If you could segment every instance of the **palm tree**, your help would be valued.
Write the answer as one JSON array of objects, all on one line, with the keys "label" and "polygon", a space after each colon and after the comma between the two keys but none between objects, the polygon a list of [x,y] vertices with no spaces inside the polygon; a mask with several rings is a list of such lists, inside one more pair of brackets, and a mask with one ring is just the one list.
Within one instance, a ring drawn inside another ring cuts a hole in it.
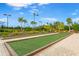
[{"label": "palm tree", "polygon": [[38,22],[32,21],[31,21],[31,24],[34,25],[34,28],[37,23]]},{"label": "palm tree", "polygon": [[72,19],[71,18],[67,18],[66,21],[68,25],[69,29],[69,33],[71,29],[70,27],[72,24]]},{"label": "palm tree", "polygon": [[26,22],[27,24],[27,20],[23,19],[24,27],[25,25]]},{"label": "palm tree", "polygon": [[21,25],[21,29],[22,31],[22,27],[24,20],[23,22],[24,18],[23,17],[19,17],[18,19],[18,23],[19,21]]},{"label": "palm tree", "polygon": [[62,22],[60,22],[58,26],[59,32],[64,29],[64,23]]},{"label": "palm tree", "polygon": [[7,17],[7,29],[8,27],[8,23],[9,25],[8,20],[9,16],[12,16],[9,14],[2,14]]},{"label": "palm tree", "polygon": [[61,22],[58,21],[54,22],[54,28],[57,30],[59,30],[58,27],[60,23]]}]

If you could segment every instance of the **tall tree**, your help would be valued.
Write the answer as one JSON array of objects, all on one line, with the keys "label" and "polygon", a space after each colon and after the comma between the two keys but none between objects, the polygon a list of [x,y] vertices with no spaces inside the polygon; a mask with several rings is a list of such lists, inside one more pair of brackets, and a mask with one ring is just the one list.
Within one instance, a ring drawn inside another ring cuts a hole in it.
[{"label": "tall tree", "polygon": [[54,22],[54,28],[57,30],[59,30],[59,26],[60,22],[59,21],[55,21],[57,22]]},{"label": "tall tree", "polygon": [[64,29],[64,23],[62,22],[60,22],[58,26],[59,31]]},{"label": "tall tree", "polygon": [[25,28],[25,24],[27,23],[27,20],[23,19],[24,26]]},{"label": "tall tree", "polygon": [[37,23],[38,22],[32,21],[31,21],[31,23],[33,26],[34,28]]},{"label": "tall tree", "polygon": [[27,22],[28,21],[24,20],[24,17],[20,17],[18,18],[18,22],[20,22],[21,26],[21,31],[23,27],[23,24]]},{"label": "tall tree", "polygon": [[55,22],[54,23],[54,28],[58,31],[65,29],[64,28],[64,23],[62,22],[57,21]]},{"label": "tall tree", "polygon": [[45,31],[50,31],[51,32],[52,27],[49,25],[45,25],[43,26]]},{"label": "tall tree", "polygon": [[67,18],[66,21],[68,25],[69,29],[69,33],[70,32],[72,23],[72,19],[71,18]]}]

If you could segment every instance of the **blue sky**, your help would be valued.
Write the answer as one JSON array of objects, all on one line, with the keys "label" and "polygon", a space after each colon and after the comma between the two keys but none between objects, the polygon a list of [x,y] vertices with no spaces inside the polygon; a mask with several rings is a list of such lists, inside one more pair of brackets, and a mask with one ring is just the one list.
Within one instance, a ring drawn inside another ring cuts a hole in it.
[{"label": "blue sky", "polygon": [[[40,21],[45,24],[45,23],[50,22],[48,23],[53,23],[55,21],[61,21],[65,23],[66,23],[66,18],[70,17],[74,20],[72,21],[77,21],[79,18],[79,4],[75,3],[69,3],[71,4],[65,3],[43,3],[45,4],[41,3],[32,3],[34,4],[30,3],[28,4],[26,3],[0,3],[0,21],[6,22],[6,16],[2,15],[6,13],[9,14],[13,15],[9,17],[9,26],[19,26],[20,25],[18,21],[17,22],[18,17],[24,17],[30,24],[30,21],[34,20],[33,19],[33,15],[31,14],[35,11],[36,13],[37,11],[39,15],[40,16],[36,17],[36,21],[39,23],[37,24],[40,24],[38,21]],[[5,24],[6,26],[6,23]]]}]

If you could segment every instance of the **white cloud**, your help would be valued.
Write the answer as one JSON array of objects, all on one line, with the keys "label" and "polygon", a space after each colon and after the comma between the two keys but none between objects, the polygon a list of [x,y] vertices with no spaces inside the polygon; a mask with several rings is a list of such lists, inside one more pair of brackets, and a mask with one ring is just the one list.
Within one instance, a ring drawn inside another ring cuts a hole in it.
[{"label": "white cloud", "polygon": [[24,7],[30,4],[22,3],[7,3],[7,5],[15,7]]},{"label": "white cloud", "polygon": [[14,7],[14,10],[20,10],[22,8],[18,7]]},{"label": "white cloud", "polygon": [[71,14],[73,15],[77,15],[77,13],[75,12],[73,13]]},{"label": "white cloud", "polygon": [[25,13],[22,12],[18,12],[22,15]]},{"label": "white cloud", "polygon": [[73,16],[78,15],[78,11],[79,11],[78,9],[74,9],[76,10],[72,13]]},{"label": "white cloud", "polygon": [[[5,3],[8,5],[14,7],[15,10],[20,10],[22,8],[26,8],[30,6],[31,8],[37,8],[37,6],[31,6],[31,5],[35,3]],[[40,6],[50,4],[48,3],[39,3],[36,5]]]},{"label": "white cloud", "polygon": [[[30,5],[35,4],[33,3],[7,3],[7,5],[15,7],[28,7]],[[48,3],[38,3],[39,6],[44,5],[50,4]],[[36,7],[35,5],[34,7]]]},{"label": "white cloud", "polygon": [[38,3],[39,6],[50,4],[48,3]]},{"label": "white cloud", "polygon": [[74,17],[73,22],[78,22],[79,20],[79,18],[75,18]]},{"label": "white cloud", "polygon": [[51,23],[55,22],[56,21],[58,20],[55,18],[41,18],[42,20],[47,21]]},{"label": "white cloud", "polygon": [[1,3],[78,3],[79,1],[79,0],[72,0],[74,1],[70,0],[0,0]]},{"label": "white cloud", "polygon": [[37,8],[37,6],[30,6],[30,8],[35,9],[33,8]]},{"label": "white cloud", "polygon": [[40,12],[38,9],[34,8],[29,11],[31,13],[37,12],[36,13]]},{"label": "white cloud", "polygon": [[1,20],[0,18],[0,22],[7,22],[7,19],[6,18],[2,18]]},{"label": "white cloud", "polygon": [[79,10],[77,9],[74,11],[78,12]]},{"label": "white cloud", "polygon": [[32,3],[7,3],[7,5],[14,7],[14,10],[20,10],[22,8],[26,8],[30,5],[32,5]]}]

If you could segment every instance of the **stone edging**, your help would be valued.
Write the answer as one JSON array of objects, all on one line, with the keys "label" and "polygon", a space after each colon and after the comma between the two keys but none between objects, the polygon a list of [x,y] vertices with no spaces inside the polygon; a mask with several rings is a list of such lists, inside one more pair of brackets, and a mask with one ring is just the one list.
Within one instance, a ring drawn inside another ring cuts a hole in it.
[{"label": "stone edging", "polygon": [[4,43],[8,51],[11,56],[18,56],[16,52],[11,48],[9,44],[5,42],[6,43]]}]

